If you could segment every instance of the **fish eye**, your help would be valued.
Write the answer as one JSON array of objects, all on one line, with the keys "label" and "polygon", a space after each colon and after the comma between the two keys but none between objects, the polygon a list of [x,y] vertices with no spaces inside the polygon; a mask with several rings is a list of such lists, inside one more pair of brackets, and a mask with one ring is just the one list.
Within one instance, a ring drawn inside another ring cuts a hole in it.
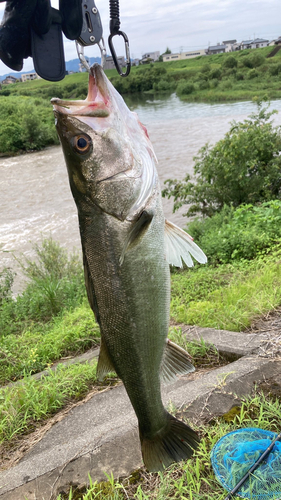
[{"label": "fish eye", "polygon": [[74,146],[76,150],[80,153],[87,153],[89,150],[92,144],[92,140],[91,139],[88,135],[84,134],[82,135],[76,136],[74,139]]}]

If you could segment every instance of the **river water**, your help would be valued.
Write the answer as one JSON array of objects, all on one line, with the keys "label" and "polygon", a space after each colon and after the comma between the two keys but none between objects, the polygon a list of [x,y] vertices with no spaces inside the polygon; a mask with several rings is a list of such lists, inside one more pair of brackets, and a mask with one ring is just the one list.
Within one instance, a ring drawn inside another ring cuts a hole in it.
[{"label": "river water", "polygon": [[[12,255],[20,256],[21,252],[28,257],[34,256],[33,244],[41,241],[43,237],[51,236],[69,250],[81,248],[76,209],[69,187],[67,173],[62,152],[60,146],[54,146],[43,151],[10,158],[0,158],[0,272],[6,265],[18,272],[18,266]],[[138,113],[140,119],[147,128],[158,159],[158,171],[162,187],[166,179],[171,178],[183,179],[186,173],[193,173],[193,157],[206,142],[213,144],[223,137],[229,128],[232,120],[241,120],[257,109],[252,102],[231,103],[225,104],[185,103],[180,101],[175,95],[156,98],[144,96],[126,100],[129,107]],[[173,204],[171,200],[163,199],[165,216],[183,228],[187,220],[181,215],[184,211],[172,213]],[[15,282],[15,293],[22,288],[22,278],[19,273]],[[281,111],[281,100],[271,102],[271,107]],[[281,112],[273,116],[275,124],[281,124]]]}]

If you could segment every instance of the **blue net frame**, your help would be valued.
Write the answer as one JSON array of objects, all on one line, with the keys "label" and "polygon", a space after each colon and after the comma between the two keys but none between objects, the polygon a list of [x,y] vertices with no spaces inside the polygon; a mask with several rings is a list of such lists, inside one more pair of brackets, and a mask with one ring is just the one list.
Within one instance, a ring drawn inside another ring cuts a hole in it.
[{"label": "blue net frame", "polygon": [[[213,448],[211,452],[211,461],[215,474],[219,481],[226,490],[231,491],[259,458],[269,445],[273,439],[277,437],[277,433],[256,428],[245,428],[233,431],[222,437]],[[276,500],[281,498],[281,442],[277,441],[268,457],[264,460],[240,488],[236,495],[251,500]]]}]

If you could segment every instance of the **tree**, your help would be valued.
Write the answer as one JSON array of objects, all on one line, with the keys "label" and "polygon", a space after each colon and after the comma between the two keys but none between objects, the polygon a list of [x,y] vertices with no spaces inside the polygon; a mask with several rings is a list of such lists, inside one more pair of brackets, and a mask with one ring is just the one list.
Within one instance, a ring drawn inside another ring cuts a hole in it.
[{"label": "tree", "polygon": [[257,113],[251,115],[242,122],[232,122],[230,131],[226,133],[225,137],[212,147],[208,144],[201,148],[198,154],[194,159],[195,163],[194,169],[195,180],[188,174],[183,181],[169,179],[165,182],[167,185],[162,194],[169,198],[174,196],[174,211],[185,204],[190,205],[186,214],[190,216],[199,213],[203,215],[210,216],[221,210],[224,205],[236,207],[244,203],[256,203],[273,199],[281,199],[281,139],[280,126],[274,127],[270,118],[276,111],[268,112],[269,103],[263,106],[262,101],[257,101]]}]

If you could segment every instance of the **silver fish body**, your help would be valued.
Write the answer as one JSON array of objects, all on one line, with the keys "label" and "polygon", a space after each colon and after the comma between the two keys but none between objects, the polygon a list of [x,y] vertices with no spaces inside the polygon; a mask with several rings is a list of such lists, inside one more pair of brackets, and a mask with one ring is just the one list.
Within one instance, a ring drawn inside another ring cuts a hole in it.
[{"label": "silver fish body", "polygon": [[[167,340],[169,320],[170,286],[169,262],[178,257],[171,237],[165,245],[165,221],[162,208],[160,187],[154,161],[155,156],[145,128],[140,123],[136,114],[129,111],[123,100],[107,79],[100,66],[95,65],[90,76],[88,98],[84,101],[65,101],[53,99],[56,122],[67,165],[71,189],[78,211],[86,285],[89,302],[100,326],[102,343],[97,372],[101,378],[109,371],[114,369],[123,382],[138,418],[144,463],[150,471],[159,470],[173,462],[189,457],[198,442],[197,434],[190,428],[167,413],[162,403],[160,387],[160,371],[165,379],[170,379],[177,373],[186,373],[193,370],[187,354],[177,346]],[[181,248],[184,244],[186,234],[176,228],[176,240]],[[191,242],[196,258],[204,262],[205,255]],[[174,233],[173,225],[168,223],[167,232]]]}]

